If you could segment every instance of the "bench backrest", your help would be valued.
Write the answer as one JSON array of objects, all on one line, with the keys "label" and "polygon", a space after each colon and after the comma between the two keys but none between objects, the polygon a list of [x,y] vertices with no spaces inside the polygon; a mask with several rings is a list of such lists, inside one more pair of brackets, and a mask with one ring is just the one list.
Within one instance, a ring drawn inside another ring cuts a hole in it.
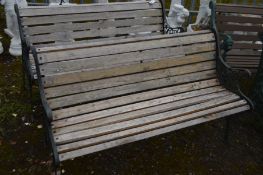
[{"label": "bench backrest", "polygon": [[133,37],[139,35],[155,35],[163,32],[163,12],[162,3],[158,1],[152,4],[148,2],[144,1],[142,2],[103,3],[90,4],[67,6],[33,6],[24,8],[20,8],[16,10],[18,14],[23,36],[31,45],[48,45],[66,43],[70,43],[78,41],[88,41],[96,39],[116,38],[117,39],[127,37]]},{"label": "bench backrest", "polygon": [[[41,83],[44,87],[45,94],[51,109],[60,109],[64,107],[68,107],[115,97],[157,89],[156,92],[147,95],[147,97],[142,97],[138,94],[137,98],[148,99],[154,98],[165,93],[172,93],[172,91],[179,91],[194,88],[197,86],[210,86],[215,85],[215,81],[216,73],[215,50],[215,41],[214,34],[209,31],[199,31],[201,32],[179,34],[175,35],[163,35],[147,37],[140,37],[115,41],[90,43],[85,46],[76,48],[74,45],[59,50],[47,51],[38,49],[37,65],[41,74]],[[132,99],[122,99],[115,103],[124,103],[128,101],[132,104]],[[182,85],[182,88],[168,88],[175,85]],[[203,81],[205,82],[192,85],[191,82]],[[182,84],[190,83],[187,87]],[[82,110],[88,109],[84,107]],[[66,112],[65,115],[70,114]],[[96,108],[100,107],[99,104]]]},{"label": "bench backrest", "polygon": [[234,42],[233,46],[233,50],[230,51],[227,56],[227,60],[229,63],[233,63],[232,66],[235,67],[250,68],[256,70],[257,65],[258,65],[261,53],[262,44],[258,35],[259,32],[263,32],[263,6],[256,6],[225,4],[217,4],[216,7],[217,17],[216,15],[217,25],[218,29],[220,33],[229,34],[232,38]]}]

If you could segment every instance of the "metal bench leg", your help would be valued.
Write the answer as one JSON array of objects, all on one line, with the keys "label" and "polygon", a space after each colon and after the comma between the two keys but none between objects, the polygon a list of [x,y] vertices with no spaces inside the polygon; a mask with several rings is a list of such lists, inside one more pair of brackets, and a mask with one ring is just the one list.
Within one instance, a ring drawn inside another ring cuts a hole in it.
[{"label": "metal bench leg", "polygon": [[31,121],[34,121],[34,116],[33,112],[34,106],[33,97],[32,80],[30,79],[28,79],[28,88],[29,96],[30,100],[29,98],[30,103],[31,115],[32,113],[31,117]]},{"label": "metal bench leg", "polygon": [[61,168],[59,167],[54,167],[54,171],[50,174],[53,175],[61,175],[62,173]]},{"label": "metal bench leg", "polygon": [[51,175],[61,175],[62,173],[61,168],[59,167],[54,167],[53,172],[52,170]]}]

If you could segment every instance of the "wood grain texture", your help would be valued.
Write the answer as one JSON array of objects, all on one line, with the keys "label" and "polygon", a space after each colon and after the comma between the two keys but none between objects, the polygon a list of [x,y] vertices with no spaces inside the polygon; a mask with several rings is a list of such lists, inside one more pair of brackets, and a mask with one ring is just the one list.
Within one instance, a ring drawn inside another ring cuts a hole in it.
[{"label": "wood grain texture", "polygon": [[[218,106],[223,106],[223,104],[226,104],[231,102],[238,101],[239,97],[233,94],[232,95],[223,97],[221,98],[217,98],[198,104],[193,105],[186,107],[157,114],[146,116],[142,118],[139,118],[108,125],[94,128],[85,130],[68,133],[56,136],[54,137],[56,144],[63,144],[90,138],[112,133],[127,129],[133,128],[165,120],[176,117],[182,116],[193,113],[203,110]],[[242,104],[244,105],[247,103],[243,100]]]},{"label": "wood grain texture", "polygon": [[217,4],[216,6],[216,10],[217,12],[230,13],[248,14],[258,15],[262,15],[263,13],[263,8],[260,6],[254,6],[238,5],[221,4]]},{"label": "wood grain texture", "polygon": [[161,8],[161,4],[157,1],[157,2],[153,4],[149,4],[148,2],[123,2],[107,3],[85,4],[73,6],[67,6],[51,7],[41,6],[35,7],[37,6],[32,6],[21,8],[19,9],[20,15],[20,16],[25,17],[45,16],[46,15],[58,15],[69,14],[69,15],[78,13],[80,14],[84,13],[88,13],[114,11],[122,11],[137,10],[152,9]]},{"label": "wood grain texture", "polygon": [[[189,114],[184,117],[189,119],[183,122],[182,118],[176,120],[176,119],[171,120],[167,121],[166,126],[165,123],[148,125],[148,128],[143,128],[145,132],[141,134],[139,129],[135,129],[127,130],[117,133],[120,138],[115,140],[108,139],[108,136],[97,137],[97,144],[84,148],[81,147],[83,143],[79,142],[75,142],[78,148],[79,147],[81,148],[74,151],[63,153],[59,155],[60,160],[63,161],[69,159],[96,152],[100,151],[121,145],[141,140],[149,138],[155,136],[170,132],[187,127],[210,121],[244,111],[248,110],[249,106],[245,105],[239,107],[227,109],[214,113],[208,113],[217,110],[213,108],[205,112],[202,111],[197,113]],[[90,141],[96,141],[94,140],[85,140],[87,145],[89,145]],[[198,116],[201,112],[206,115],[202,116],[204,117]],[[58,146],[59,150],[65,148],[62,146]],[[101,140],[107,140],[104,142]],[[111,136],[113,135],[109,135],[109,137]],[[193,118],[191,119],[188,118]]]},{"label": "wood grain texture", "polygon": [[[153,105],[154,106],[149,105],[137,107],[137,106],[142,104],[128,105],[126,108],[122,107],[122,109],[117,109],[108,111],[101,111],[94,114],[90,114],[84,115],[80,117],[74,117],[78,123],[69,122],[68,119],[63,120],[64,122],[63,124],[61,120],[62,127],[58,128],[58,123],[53,123],[53,128],[54,126],[53,132],[55,136],[78,131],[88,129],[104,126],[111,124],[129,120],[155,114],[157,113],[169,111],[196,104],[197,103],[201,103],[213,99],[211,98],[223,97],[231,94],[230,92],[209,94],[209,92],[205,94],[200,93],[191,98],[184,99],[180,99],[176,100],[174,99],[168,102],[161,101],[163,102]],[[79,118],[80,120],[82,122],[79,122]],[[88,120],[89,121],[85,121],[85,119]]]},{"label": "wood grain texture", "polygon": [[195,90],[219,85],[219,81],[216,79],[210,79],[212,80],[198,81],[200,82],[189,83],[181,85],[178,85],[177,88],[171,87],[162,88],[155,90],[139,93],[134,94],[130,95],[125,95],[127,96],[113,98],[101,101],[89,103],[67,108],[55,110],[53,112],[53,116],[54,120],[62,118],[65,118],[74,116],[91,112],[93,112],[105,109],[113,108],[113,107],[125,105],[137,102],[158,98],[163,96],[167,96],[179,93],[182,93]]}]

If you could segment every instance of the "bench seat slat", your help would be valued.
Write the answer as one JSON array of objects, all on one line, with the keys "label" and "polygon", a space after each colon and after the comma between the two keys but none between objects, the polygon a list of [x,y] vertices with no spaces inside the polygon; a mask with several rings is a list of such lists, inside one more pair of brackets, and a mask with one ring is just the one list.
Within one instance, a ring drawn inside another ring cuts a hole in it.
[{"label": "bench seat slat", "polygon": [[[232,95],[221,97],[223,98],[216,98],[199,104],[191,105],[187,107],[177,109],[157,114],[151,115],[147,115],[141,118],[138,118],[127,121],[120,122],[115,124],[111,124],[104,126],[94,128],[90,129],[63,134],[58,136],[54,136],[55,141],[58,145],[72,142],[77,141],[84,139],[95,137],[114,132],[127,129],[149,124],[160,121],[169,119],[171,117],[177,117],[191,113],[193,113],[213,107],[240,100],[239,96],[232,94]],[[244,105],[247,102],[243,102]]]},{"label": "bench seat slat", "polygon": [[[221,97],[232,94],[226,91],[223,94],[224,89],[219,87],[217,88],[213,88],[191,92],[189,92],[189,95],[184,94],[180,94],[173,96],[163,97],[160,99],[156,99],[144,102],[137,103],[125,106],[109,109],[88,114],[71,118],[66,119],[59,121],[53,122],[53,132],[55,136],[61,135],[67,133],[104,126],[109,124],[116,123],[148,115],[150,115],[180,108],[192,105],[206,101],[212,98]],[[203,91],[208,90],[207,94]],[[218,91],[218,93],[214,92]]]},{"label": "bench seat slat", "polygon": [[[73,137],[74,141],[79,140],[96,137],[107,134],[117,132],[121,130],[129,129],[132,127],[136,127],[160,121],[169,119],[169,117],[179,117],[187,114],[192,113],[209,108],[222,105],[223,102],[226,103],[236,102],[236,98],[230,95],[232,93],[222,93],[215,94],[205,95],[201,97],[179,101],[167,104],[141,110],[129,112],[121,115],[115,116],[111,116],[103,121],[95,120],[91,122],[83,123],[81,125],[77,125],[69,126],[69,132],[62,133],[61,130],[53,130],[59,132],[53,134],[58,144],[66,144],[60,142],[67,142],[66,137],[71,140],[68,141],[71,142]],[[196,102],[201,104],[198,107],[194,106]],[[222,100],[222,98],[225,98],[228,97],[228,101],[226,100]],[[215,102],[216,100],[216,104],[210,105],[210,104]],[[243,100],[242,104],[245,104]],[[70,129],[74,130],[70,132]],[[206,106],[207,108],[202,107]]]},{"label": "bench seat slat", "polygon": [[130,104],[137,102],[154,99],[159,97],[172,95],[174,94],[186,92],[195,90],[219,85],[219,84],[218,80],[214,79],[210,80],[209,80],[191,83],[176,86],[178,87],[176,88],[172,87],[162,88],[155,90],[139,93],[134,94],[120,97],[113,98],[101,101],[89,103],[63,109],[55,110],[53,112],[53,117],[55,120],[58,119],[65,118],[87,113],[92,112],[98,111],[103,109],[107,109],[119,106]]},{"label": "bench seat slat", "polygon": [[123,106],[119,106],[108,109],[103,109],[99,111],[92,112],[87,114],[83,114],[76,116],[68,118],[58,118],[58,117],[52,122],[53,126],[52,128],[59,128],[64,127],[69,125],[78,124],[84,122],[102,118],[113,115],[121,114],[130,111],[142,109],[148,107],[156,106],[161,104],[165,104],[170,102],[195,97],[207,94],[212,93],[224,91],[223,87],[218,86],[214,86],[214,87],[205,88],[177,94],[173,94],[168,96],[160,97],[153,99],[152,99],[145,101],[140,101],[135,103],[129,104]]},{"label": "bench seat slat", "polygon": [[[84,155],[100,151],[121,145],[141,140],[166,133],[174,131],[180,129],[191,126],[206,122],[220,118],[237,113],[248,110],[250,106],[246,105],[240,106],[240,104],[227,104],[228,108],[225,107],[222,111],[220,108],[220,106],[216,108],[212,108],[208,110],[194,113],[186,115],[180,118],[176,118],[158,123],[151,124],[144,127],[121,131],[117,133],[102,136],[80,142],[73,142],[80,148],[82,144],[87,145],[91,142],[90,141],[94,142],[96,140],[99,144],[90,144],[91,146],[60,154],[59,157],[61,161],[70,159]],[[58,150],[63,149],[64,144],[60,146],[58,146]],[[139,129],[143,130],[145,132],[141,133]],[[115,140],[110,137],[118,137]]]}]

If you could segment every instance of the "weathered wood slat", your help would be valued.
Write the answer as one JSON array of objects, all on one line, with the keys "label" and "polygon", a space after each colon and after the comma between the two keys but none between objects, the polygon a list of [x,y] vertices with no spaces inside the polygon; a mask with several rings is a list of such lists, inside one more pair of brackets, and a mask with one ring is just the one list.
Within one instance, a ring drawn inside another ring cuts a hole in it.
[{"label": "weathered wood slat", "polygon": [[250,25],[252,26],[248,25],[232,24],[228,24],[224,23],[219,25],[218,26],[218,30],[221,31],[239,31],[252,32],[256,32],[263,31],[263,26],[261,25]]},{"label": "weathered wood slat", "polygon": [[[209,95],[204,94],[201,96],[178,100],[174,100],[168,103],[162,104],[158,104],[158,107],[157,105],[152,107],[148,105],[146,108],[138,109],[132,111],[129,109],[131,111],[124,110],[126,111],[115,111],[111,114],[115,116],[110,116],[111,113],[98,114],[97,116],[91,114],[91,115],[82,116],[82,121],[84,117],[88,120],[94,120],[92,121],[85,122],[83,121],[78,124],[72,123],[75,125],[72,125],[60,128],[54,128],[53,130],[54,136],[58,136],[63,134],[94,128],[104,126],[115,123],[117,123],[133,119],[140,118],[146,116],[177,109],[203,102],[210,100],[214,98],[226,96],[232,94],[229,92],[222,92],[218,93],[208,94]],[[67,120],[64,125],[66,124],[68,125],[70,124]],[[56,123],[53,123],[54,126],[57,127]]]},{"label": "weathered wood slat", "polygon": [[[179,46],[188,44],[192,44],[204,42],[213,42],[214,40],[214,35],[212,33],[208,34],[191,36],[186,36],[175,40],[174,38],[167,38],[155,40],[148,40],[132,43],[126,43],[107,45],[99,47],[98,46],[89,48],[77,49],[73,49],[57,52],[40,53],[39,55],[39,59],[40,63],[57,61],[70,60],[68,59],[84,58],[88,57],[106,55],[122,53],[143,50],[165,47]],[[214,42],[210,44],[214,46]],[[194,49],[198,46],[196,46],[192,48]]]},{"label": "weathered wood slat", "polygon": [[234,43],[232,47],[234,49],[254,49],[261,50],[262,49],[262,45],[260,44],[245,43]]},{"label": "weathered wood slat", "polygon": [[236,68],[237,67],[250,68],[257,68],[258,66],[258,64],[246,64],[248,63],[243,64],[233,63],[229,63],[232,67]]},{"label": "weathered wood slat", "polygon": [[261,55],[261,51],[254,50],[248,49],[241,49],[243,50],[237,49],[231,49],[228,53],[227,51],[227,55],[231,55],[242,56],[253,56],[257,57]]},{"label": "weathered wood slat", "polygon": [[95,29],[100,29],[112,27],[128,27],[138,25],[148,25],[159,24],[159,26],[162,22],[162,17],[149,17],[147,18],[126,19],[120,20],[102,20],[94,22],[78,23],[74,23],[74,25],[73,25],[69,23],[62,23],[47,25],[39,26],[35,26],[24,28],[24,31],[26,35],[31,35],[44,34],[58,32],[77,31]]},{"label": "weathered wood slat", "polygon": [[57,117],[52,123],[53,123],[53,128],[59,128],[64,127],[70,125],[76,124],[89,121],[96,119],[123,113],[141,109],[168,103],[172,102],[200,96],[213,93],[220,92],[224,91],[225,89],[219,86],[214,86],[216,87],[211,87],[187,92],[185,93],[169,95],[170,96],[160,97],[155,99],[144,101],[139,102],[122,106],[114,107],[114,108],[97,111],[92,113],[84,114],[66,119]]},{"label": "weathered wood slat", "polygon": [[160,59],[162,57],[181,57],[184,55],[190,55],[194,54],[197,56],[201,56],[210,58],[213,57],[214,51],[210,52],[201,53],[195,54],[197,52],[208,51],[209,47],[206,46],[210,44],[200,44],[198,49],[194,49],[192,45],[181,47],[155,48],[157,49],[146,50],[131,52],[120,54],[109,55],[92,57],[93,58],[85,58],[66,61],[48,63],[41,65],[41,71],[40,69],[42,75],[49,75],[58,74],[75,71],[80,70],[86,70],[105,69],[124,65],[128,65],[136,63],[140,63],[152,61]]},{"label": "weathered wood slat", "polygon": [[254,25],[257,24],[262,24],[263,22],[263,18],[259,16],[255,16],[251,17],[247,16],[227,16],[224,14],[218,14],[217,17],[217,22],[220,23],[224,22],[224,23],[228,22],[237,23],[244,23],[249,24],[249,23]]},{"label": "weathered wood slat", "polygon": [[37,51],[40,53],[50,51],[58,51],[56,50],[62,51],[71,49],[75,49],[88,48],[98,46],[103,46],[115,44],[123,44],[136,42],[143,41],[147,40],[148,41],[160,39],[172,38],[177,37],[179,38],[191,35],[192,36],[211,33],[211,31],[207,30],[202,30],[200,31],[192,32],[188,32],[177,34],[164,35],[150,36],[139,36],[135,38],[127,38],[119,40],[114,40],[114,38],[112,38],[112,40],[101,41],[95,42],[88,42],[83,43],[79,42],[73,43],[66,45],[58,45],[50,47],[49,46],[38,48],[40,47],[36,47]]},{"label": "weathered wood slat", "polygon": [[[141,35],[137,34],[139,35],[133,35],[115,36],[104,37],[98,38],[94,38],[86,40],[76,40],[69,42],[65,42],[62,44],[58,42],[52,43],[54,42],[44,43],[36,43],[32,44],[36,47],[37,50],[40,49],[44,48],[50,50],[48,51],[57,50],[61,50],[56,48],[62,46],[65,51],[67,47],[72,47],[72,44],[77,45],[89,44],[99,43],[103,41],[104,43],[108,41],[117,41],[123,39],[129,39],[141,37]],[[148,36],[156,36],[161,35],[160,32],[154,32],[148,34],[142,35],[143,37]]]},{"label": "weathered wood slat", "polygon": [[80,83],[74,84],[69,84],[69,85],[53,87],[45,89],[45,93],[47,98],[49,98],[67,95],[96,90],[101,89],[118,86],[127,84],[134,83],[141,81],[145,81],[160,78],[162,78],[168,75],[172,76],[175,75],[183,74],[192,73],[196,71],[214,69],[215,67],[215,62],[213,61],[209,61],[207,62],[197,63],[195,64],[187,65],[180,67],[171,68],[158,70],[154,71],[139,73],[137,74],[127,75],[99,80]]},{"label": "weathered wood slat", "polygon": [[42,7],[37,7],[29,6],[31,7],[20,8],[20,15],[23,17],[31,17],[47,15],[47,14],[52,15],[53,15],[74,14],[79,13],[79,14],[84,13],[101,12],[110,11],[121,11],[138,10],[142,10],[152,8],[150,9],[161,8],[161,3],[157,2],[153,4],[149,4],[148,2],[129,2],[127,5],[127,2],[121,2],[123,3],[117,2],[119,3],[111,3],[107,4],[103,3],[95,4],[83,4],[80,6],[74,6],[50,7],[40,6]]},{"label": "weathered wood slat", "polygon": [[[163,113],[146,116],[142,118],[135,119],[114,124],[110,124],[105,126],[99,127],[94,128],[81,131],[74,132],[56,136],[54,137],[55,141],[58,145],[72,142],[99,136],[116,132],[123,130],[141,126],[165,120],[172,118],[197,112],[201,110],[203,110],[229,103],[239,100],[239,96],[233,94],[231,95],[220,98],[216,98],[199,104],[191,105],[191,106],[178,109],[164,112]],[[243,104],[245,104],[244,101]]]},{"label": "weathered wood slat", "polygon": [[[87,71],[88,70],[84,70],[80,72],[72,72],[68,73],[56,74],[56,76],[47,76],[43,78],[43,82],[45,87],[55,86],[60,85],[72,83],[74,83],[99,79],[122,75],[135,73],[149,71],[154,70],[171,67],[181,65],[192,63],[196,63],[202,61],[206,61],[212,58],[207,58],[200,55],[189,55],[186,60],[185,57],[168,57],[168,58],[151,61],[145,61],[144,63],[138,64],[133,64],[114,67],[106,69],[91,70]],[[211,51],[211,48],[208,50],[206,51]],[[197,50],[200,48],[196,48]]]},{"label": "weathered wood slat", "polygon": [[167,86],[195,81],[215,78],[216,74],[215,70],[207,70],[209,71],[205,71],[198,73],[187,74],[183,76],[170,76],[165,78],[143,82],[140,82],[132,84],[115,87],[111,88],[103,89],[95,91],[73,95],[66,96],[53,99],[49,99],[48,102],[49,106],[53,109],[66,106],[74,105],[79,103],[83,103],[107,98],[126,94],[137,92],[159,88]]},{"label": "weathered wood slat", "polygon": [[248,14],[261,15],[263,14],[263,8],[259,6],[250,7],[246,6],[230,5],[223,4],[225,5],[223,5],[217,4],[216,9],[217,12],[230,13]]},{"label": "weathered wood slat", "polygon": [[[131,33],[146,32],[146,31],[150,33],[156,31],[162,31],[163,27],[159,24],[155,24],[157,25],[147,25],[135,26],[131,26],[119,28],[96,29],[93,29],[88,31],[84,31],[66,32],[67,33],[60,32],[63,34],[54,33],[43,35],[37,35],[29,36],[28,38],[31,44],[32,43],[42,43],[46,42],[59,41],[64,39],[65,35],[69,35],[71,38],[76,39],[83,39],[88,40],[85,38],[102,37],[106,37],[118,35],[125,34],[129,35]],[[73,25],[75,24],[70,24]]]},{"label": "weathered wood slat", "polygon": [[260,59],[260,57],[256,56],[238,56],[234,55],[236,56],[228,55],[227,58],[227,60],[231,60],[240,61],[238,60],[243,61],[259,61]]},{"label": "weathered wood slat", "polygon": [[[212,108],[208,110],[190,114],[180,118],[177,118],[165,121],[161,123],[157,123],[145,126],[144,128],[125,130],[118,133],[99,137],[95,139],[90,140],[86,140],[82,142],[76,142],[72,143],[74,148],[81,148],[85,141],[84,145],[91,145],[90,147],[84,148],[69,152],[64,153],[59,155],[61,161],[73,158],[107,149],[121,145],[141,140],[166,133],[176,130],[195,125],[217,119],[226,116],[248,110],[249,106],[246,105],[234,108],[229,108],[225,107],[222,111],[217,109],[221,107],[216,108]],[[69,146],[69,150],[71,150],[70,145],[61,145],[62,146],[58,146],[58,150],[66,150]],[[90,141],[96,142],[99,144],[90,144]],[[115,140],[111,139],[112,136],[119,139]],[[141,129],[145,132],[141,134]]]},{"label": "weathered wood slat", "polygon": [[251,43],[256,41],[260,41],[260,39],[258,35],[242,35],[232,34],[231,36],[234,41],[247,41],[251,42]]},{"label": "weathered wood slat", "polygon": [[261,60],[255,60],[257,61],[252,60],[254,61],[250,60],[246,61],[238,60],[230,60],[232,59],[228,60],[228,63],[235,64],[235,63],[238,64],[243,64],[254,65],[258,65],[260,61]]},{"label": "weathered wood slat", "polygon": [[189,83],[181,85],[178,85],[177,88],[172,87],[162,88],[155,90],[140,93],[119,97],[114,98],[101,101],[85,104],[80,105],[63,109],[55,110],[53,112],[53,116],[54,120],[61,118],[65,118],[86,113],[98,111],[103,109],[107,109],[115,107],[129,104],[146,100],[148,100],[165,96],[174,95],[172,94],[182,93],[199,89],[215,86],[219,85],[219,83],[217,79],[213,79],[211,80],[201,81],[199,82]]},{"label": "weathered wood slat", "polygon": [[60,23],[71,22],[90,21],[97,20],[101,20],[108,19],[106,20],[113,19],[122,19],[131,18],[152,17],[156,17],[161,16],[160,9],[149,9],[145,10],[125,11],[114,11],[110,12],[94,13],[77,14],[63,15],[58,15],[53,17],[47,16],[43,16],[31,18],[23,18],[21,19],[22,23],[23,26],[27,26],[41,24],[41,25],[46,24]]}]

